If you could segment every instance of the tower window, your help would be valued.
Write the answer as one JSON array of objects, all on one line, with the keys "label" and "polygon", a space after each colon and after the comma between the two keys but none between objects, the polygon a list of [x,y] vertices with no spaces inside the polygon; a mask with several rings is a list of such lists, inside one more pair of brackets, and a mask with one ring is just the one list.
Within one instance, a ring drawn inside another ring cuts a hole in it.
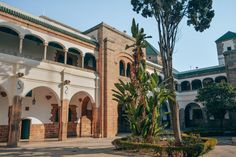
[{"label": "tower window", "polygon": [[232,50],[230,45],[228,48],[227,46],[227,51],[231,51]]}]

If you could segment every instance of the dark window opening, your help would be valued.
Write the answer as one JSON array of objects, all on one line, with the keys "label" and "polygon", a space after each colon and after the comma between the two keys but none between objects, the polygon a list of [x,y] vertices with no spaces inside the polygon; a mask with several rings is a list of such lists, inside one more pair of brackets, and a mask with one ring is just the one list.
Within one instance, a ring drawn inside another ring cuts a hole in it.
[{"label": "dark window opening", "polygon": [[119,63],[119,68],[120,76],[125,76],[125,71],[124,62],[121,60]]}]

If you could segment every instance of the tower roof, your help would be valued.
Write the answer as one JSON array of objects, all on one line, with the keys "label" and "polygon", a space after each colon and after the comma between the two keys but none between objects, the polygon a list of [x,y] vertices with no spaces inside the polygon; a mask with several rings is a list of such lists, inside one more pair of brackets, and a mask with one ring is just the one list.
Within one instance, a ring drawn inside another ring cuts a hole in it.
[{"label": "tower roof", "polygon": [[232,39],[236,38],[236,33],[229,31],[215,41],[216,42],[218,42]]},{"label": "tower roof", "polygon": [[146,54],[149,55],[159,55],[159,51],[152,45],[147,41],[145,41],[146,43],[146,47],[147,45],[146,50]]}]

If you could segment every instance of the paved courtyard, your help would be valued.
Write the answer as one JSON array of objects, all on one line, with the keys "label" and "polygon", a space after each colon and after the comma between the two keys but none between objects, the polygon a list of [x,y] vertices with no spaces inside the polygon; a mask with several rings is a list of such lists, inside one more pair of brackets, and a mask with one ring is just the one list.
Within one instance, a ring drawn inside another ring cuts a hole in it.
[{"label": "paved courtyard", "polygon": [[[83,138],[78,139],[69,139],[63,142],[59,142],[55,140],[44,142],[20,142],[19,147],[17,148],[8,148],[3,145],[5,144],[0,144],[0,157],[29,157],[33,156],[42,157],[70,157],[68,156],[77,157],[108,157],[112,156],[117,157],[128,156],[132,157],[133,156],[137,156],[136,154],[132,154],[115,151],[113,146],[111,144],[112,139],[103,139]],[[219,138],[219,145],[215,149],[204,157],[235,157],[236,151],[236,146],[233,146],[230,137],[225,138]],[[143,155],[139,155],[140,157]]]}]

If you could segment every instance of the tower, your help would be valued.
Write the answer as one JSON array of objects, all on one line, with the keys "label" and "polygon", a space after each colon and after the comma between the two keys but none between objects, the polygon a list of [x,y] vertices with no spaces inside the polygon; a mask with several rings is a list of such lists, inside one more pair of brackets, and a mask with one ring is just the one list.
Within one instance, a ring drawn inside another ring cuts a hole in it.
[{"label": "tower", "polygon": [[218,60],[220,65],[224,65],[226,66],[226,70],[229,83],[231,83],[235,88],[236,86],[236,33],[228,31],[228,32],[215,41],[217,46]]}]

